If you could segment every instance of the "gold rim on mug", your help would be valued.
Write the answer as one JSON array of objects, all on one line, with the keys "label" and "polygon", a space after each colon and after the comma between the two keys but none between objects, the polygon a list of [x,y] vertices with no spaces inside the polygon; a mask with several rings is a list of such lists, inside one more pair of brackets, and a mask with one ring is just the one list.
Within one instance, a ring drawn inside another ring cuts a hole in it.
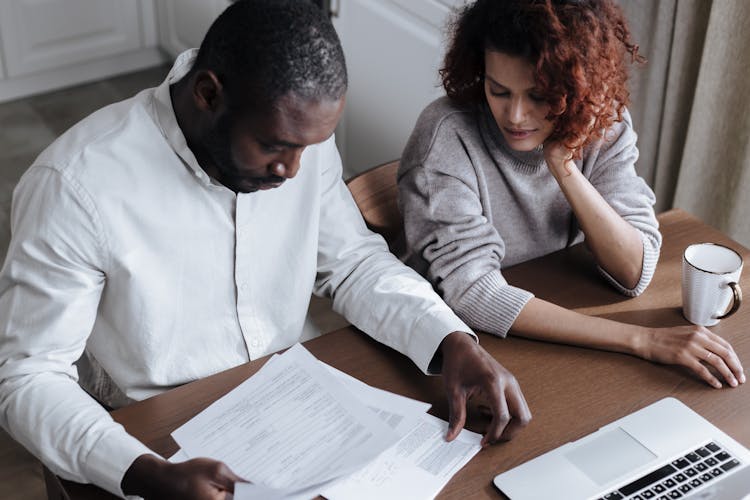
[{"label": "gold rim on mug", "polygon": [[683,253],[683,260],[689,265],[695,269],[707,273],[717,275],[723,275],[730,274],[736,271],[737,269],[725,272],[716,272],[704,269],[701,268],[690,262],[685,255],[687,249],[693,246],[706,245],[711,245],[721,247],[726,249],[734,253],[738,257],[740,262],[738,268],[742,267],[744,264],[744,260],[742,256],[735,250],[725,245],[717,243],[709,242],[705,242],[703,243],[696,243],[688,245]]}]

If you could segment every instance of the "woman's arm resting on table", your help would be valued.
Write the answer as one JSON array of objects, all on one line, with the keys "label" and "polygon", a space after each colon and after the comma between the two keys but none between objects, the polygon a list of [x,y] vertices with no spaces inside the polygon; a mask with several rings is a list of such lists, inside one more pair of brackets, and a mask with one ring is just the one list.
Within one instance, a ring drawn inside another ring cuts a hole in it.
[{"label": "woman's arm resting on table", "polygon": [[745,381],[744,371],[738,357],[729,343],[704,327],[692,325],[663,328],[650,328],[584,315],[533,297],[522,310],[511,328],[511,333],[518,336],[632,354],[648,360],[668,364],[680,365],[688,368],[713,387],[721,388],[722,384],[708,367],[712,367],[732,388]]}]

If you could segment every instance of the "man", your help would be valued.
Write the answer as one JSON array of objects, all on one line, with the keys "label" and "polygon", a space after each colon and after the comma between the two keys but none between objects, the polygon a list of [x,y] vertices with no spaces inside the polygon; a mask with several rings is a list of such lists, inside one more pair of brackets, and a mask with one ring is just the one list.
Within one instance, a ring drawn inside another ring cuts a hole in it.
[{"label": "man", "polygon": [[40,155],[22,179],[14,195],[12,239],[0,280],[0,423],[57,474],[81,482],[93,482],[118,495],[139,495],[149,498],[222,498],[239,478],[220,463],[205,458],[171,465],[125,432],[85,390],[109,406],[121,406],[289,346],[299,339],[311,292],[332,297],[334,309],[375,338],[409,356],[425,373],[442,371],[450,406],[449,440],[455,437],[464,424],[466,400],[479,392],[486,396],[493,415],[483,444],[510,437],[531,418],[515,379],[479,346],[470,331],[433,292],[428,284],[390,255],[382,239],[367,230],[341,178],[341,165],[332,137],[344,105],[346,74],[342,50],[331,24],[312,4],[299,0],[251,0],[234,3],[213,23],[199,51],[182,53],[164,84],[98,111],[68,131]]}]

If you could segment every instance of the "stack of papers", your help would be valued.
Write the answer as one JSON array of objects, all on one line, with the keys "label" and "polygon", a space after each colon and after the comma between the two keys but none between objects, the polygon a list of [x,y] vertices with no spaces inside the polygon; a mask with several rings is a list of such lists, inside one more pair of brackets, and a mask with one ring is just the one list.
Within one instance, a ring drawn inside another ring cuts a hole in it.
[{"label": "stack of papers", "polygon": [[251,482],[236,484],[234,498],[293,498],[305,499],[321,495],[331,500],[354,498],[363,499],[393,496],[416,498],[433,498],[459,469],[480,450],[481,435],[465,430],[450,444],[444,440],[448,423],[426,413],[430,405],[372,387],[319,361],[297,343],[283,354],[272,357],[260,371],[171,434],[182,450],[171,460],[176,461],[199,457],[207,457],[223,461],[237,474]]}]

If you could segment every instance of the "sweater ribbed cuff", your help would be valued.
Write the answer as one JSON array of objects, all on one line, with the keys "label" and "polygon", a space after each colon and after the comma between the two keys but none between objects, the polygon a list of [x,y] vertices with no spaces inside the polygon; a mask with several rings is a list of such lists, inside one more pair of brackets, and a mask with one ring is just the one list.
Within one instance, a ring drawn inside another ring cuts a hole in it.
[{"label": "sweater ribbed cuff", "polygon": [[459,301],[456,310],[458,316],[474,329],[500,336],[505,337],[523,308],[534,295],[527,291],[507,284],[500,272],[496,271],[489,273],[480,279],[466,291]]},{"label": "sweater ribbed cuff", "polygon": [[603,277],[617,290],[624,295],[631,297],[637,296],[643,293],[650,283],[653,277],[660,253],[659,244],[646,234],[641,232],[641,237],[643,245],[643,261],[641,275],[639,281],[634,288],[630,289],[625,287],[600,266],[597,266]]}]

